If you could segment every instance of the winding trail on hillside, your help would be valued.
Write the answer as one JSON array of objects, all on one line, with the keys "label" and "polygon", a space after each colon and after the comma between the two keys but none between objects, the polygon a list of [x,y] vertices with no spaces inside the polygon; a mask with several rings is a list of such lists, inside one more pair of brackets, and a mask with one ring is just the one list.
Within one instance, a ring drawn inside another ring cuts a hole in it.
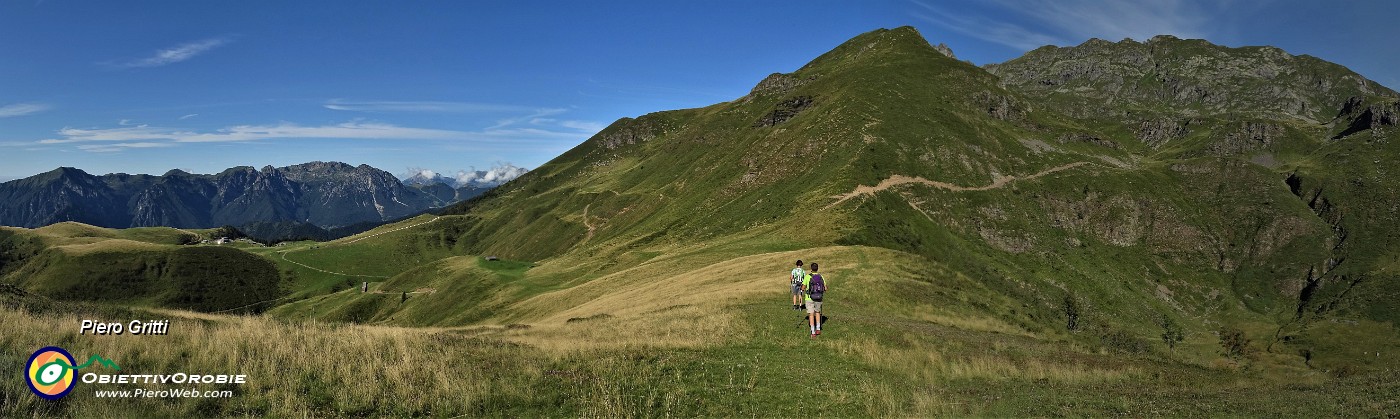
[{"label": "winding trail on hillside", "polygon": [[416,224],[406,226],[391,230],[381,232],[347,241],[343,243],[345,245],[352,244],[359,241],[375,237],[381,235],[403,230],[428,224],[438,220],[443,217],[438,216],[434,216],[434,218],[430,220]]},{"label": "winding trail on hillside", "polygon": [[1051,168],[1026,176],[1005,176],[997,175],[990,185],[972,187],[962,186],[944,182],[928,180],[921,177],[910,177],[902,175],[893,175],[873,186],[858,185],[851,193],[831,196],[835,201],[822,209],[825,210],[840,204],[850,199],[861,196],[870,195],[883,191],[895,186],[914,183],[952,191],[983,191],[1001,188],[1015,181],[1035,179],[1050,174],[1084,165],[1089,162],[1076,162]]},{"label": "winding trail on hillside", "polygon": [[[389,276],[353,274],[331,271],[315,267],[291,260],[285,256],[294,250],[284,250],[278,252],[282,260],[308,269],[324,273],[335,275],[351,277],[372,278],[386,279],[391,277]],[[443,217],[437,216],[433,218],[423,222],[373,234],[353,239],[339,244],[340,245],[347,245],[355,243],[359,241],[382,235],[428,224],[438,220]]]},{"label": "winding trail on hillside", "polygon": [[368,275],[354,274],[349,274],[330,271],[314,267],[298,262],[286,258],[286,254],[291,251],[280,251],[281,257],[284,261],[298,265],[305,268],[325,273],[336,275],[352,277],[378,278],[385,279],[389,278],[389,276]]},{"label": "winding trail on hillside", "polygon": [[588,242],[593,236],[598,226],[592,224],[589,222],[588,213],[592,203],[586,205],[583,211],[583,223],[586,228],[587,226],[587,233],[585,238],[580,244]]}]

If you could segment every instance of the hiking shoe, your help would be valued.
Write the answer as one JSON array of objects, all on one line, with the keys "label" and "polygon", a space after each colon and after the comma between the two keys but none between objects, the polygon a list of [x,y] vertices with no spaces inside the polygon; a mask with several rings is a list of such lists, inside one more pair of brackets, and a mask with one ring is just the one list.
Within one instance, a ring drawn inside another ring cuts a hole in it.
[{"label": "hiking shoe", "polygon": [[810,335],[810,338],[816,338],[818,334],[814,333]]},{"label": "hiking shoe", "polygon": [[819,335],[821,334],[821,330],[819,329],[815,331],[814,335]]}]

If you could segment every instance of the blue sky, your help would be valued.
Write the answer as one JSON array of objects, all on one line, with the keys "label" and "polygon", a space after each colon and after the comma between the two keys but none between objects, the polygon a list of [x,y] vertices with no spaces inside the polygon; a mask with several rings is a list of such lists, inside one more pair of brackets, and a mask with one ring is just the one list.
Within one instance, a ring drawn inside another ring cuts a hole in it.
[{"label": "blue sky", "polygon": [[979,64],[1006,61],[1042,44],[1075,45],[1089,38],[1142,40],[1163,33],[1231,46],[1270,45],[1340,63],[1390,87],[1400,87],[1400,32],[1391,21],[1400,7],[1387,1],[1309,2],[1249,1],[917,1],[691,2],[243,1],[239,2],[0,0],[0,157],[0,178],[24,177],[67,165],[98,173],[163,173],[173,167],[204,174],[239,165],[285,165],[317,160],[368,164],[400,175],[415,167],[447,172],[506,163],[533,168],[576,145],[616,119],[662,110],[703,106],[737,98],[769,73],[791,71],[849,38],[877,28],[913,25],[933,43],[946,42],[960,58]]}]

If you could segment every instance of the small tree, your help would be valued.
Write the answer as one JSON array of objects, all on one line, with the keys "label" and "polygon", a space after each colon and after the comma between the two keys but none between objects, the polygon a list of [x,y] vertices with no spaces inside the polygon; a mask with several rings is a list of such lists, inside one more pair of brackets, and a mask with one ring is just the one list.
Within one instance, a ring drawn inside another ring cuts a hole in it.
[{"label": "small tree", "polygon": [[1180,326],[1168,316],[1164,314],[1161,318],[1162,333],[1161,337],[1164,343],[1168,346],[1169,350],[1174,351],[1174,346],[1184,340],[1184,333]]},{"label": "small tree", "polygon": [[1252,342],[1245,336],[1243,331],[1235,328],[1226,327],[1219,330],[1220,338],[1220,343],[1224,351],[1224,355],[1233,360],[1237,361],[1252,355],[1252,350],[1249,345]]},{"label": "small tree", "polygon": [[1067,294],[1064,299],[1064,304],[1063,308],[1067,318],[1067,330],[1072,332],[1078,330],[1079,324],[1079,318],[1081,310],[1080,305],[1073,295]]}]

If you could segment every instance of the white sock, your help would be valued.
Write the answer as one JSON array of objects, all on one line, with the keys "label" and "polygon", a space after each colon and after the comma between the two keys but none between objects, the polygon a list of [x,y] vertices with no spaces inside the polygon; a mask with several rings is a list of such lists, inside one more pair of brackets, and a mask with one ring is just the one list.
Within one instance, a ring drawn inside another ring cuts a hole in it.
[{"label": "white sock", "polygon": [[816,328],[813,326],[809,326],[810,329],[812,334],[815,334]]},{"label": "white sock", "polygon": [[821,330],[821,325],[822,324],[818,323],[815,328],[817,330]]}]

